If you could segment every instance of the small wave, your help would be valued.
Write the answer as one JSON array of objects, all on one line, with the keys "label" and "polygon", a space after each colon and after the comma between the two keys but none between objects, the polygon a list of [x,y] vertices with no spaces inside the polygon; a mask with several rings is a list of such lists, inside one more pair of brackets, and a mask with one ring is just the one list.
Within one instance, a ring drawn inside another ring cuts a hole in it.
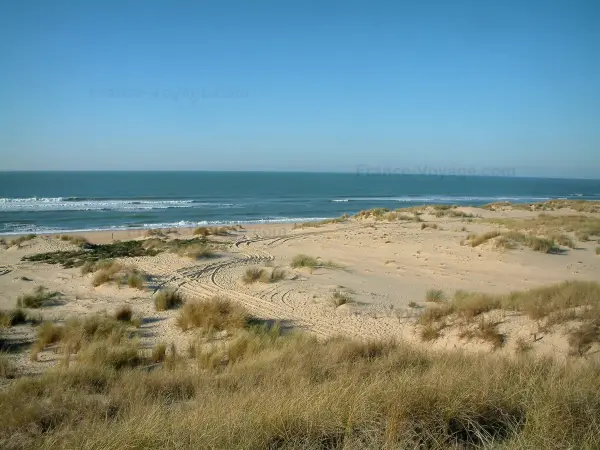
[{"label": "small wave", "polygon": [[0,231],[0,235],[15,235],[29,233],[41,234],[50,233],[85,232],[102,231],[116,231],[153,229],[164,228],[192,228],[200,226],[232,225],[237,224],[247,225],[258,224],[267,224],[290,223],[319,221],[331,218],[332,217],[268,217],[261,219],[239,220],[232,221],[224,220],[202,221],[185,221],[135,224],[133,223],[103,227],[79,228],[46,227],[29,224],[6,223]]},{"label": "small wave", "polygon": [[515,196],[453,196],[434,195],[430,196],[405,196],[383,197],[353,197],[341,199],[332,199],[331,202],[401,202],[424,203],[453,203],[484,202],[492,202],[505,201],[522,202],[543,201],[550,200],[552,197],[537,197]]},{"label": "small wave", "polygon": [[64,197],[44,198],[33,197],[29,198],[0,198],[0,211],[112,211],[139,211],[157,209],[182,208],[199,208],[203,207],[214,208],[235,208],[241,206],[231,203],[222,203],[200,202],[188,199],[176,200],[157,200],[135,199],[108,199],[104,200],[94,199],[84,199],[76,197]]}]

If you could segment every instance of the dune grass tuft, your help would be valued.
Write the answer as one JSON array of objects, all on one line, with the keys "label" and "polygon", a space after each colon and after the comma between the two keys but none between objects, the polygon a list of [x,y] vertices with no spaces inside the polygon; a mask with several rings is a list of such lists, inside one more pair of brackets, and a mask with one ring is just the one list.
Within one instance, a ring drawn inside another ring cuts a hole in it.
[{"label": "dune grass tuft", "polygon": [[249,317],[245,310],[228,299],[216,296],[204,301],[191,301],[184,304],[177,317],[177,325],[184,331],[196,328],[201,328],[204,332],[219,331],[229,331],[245,327],[248,323]]},{"label": "dune grass tuft", "polygon": [[17,308],[11,311],[0,311],[0,327],[7,328],[18,325],[23,324],[28,322],[28,318],[25,312],[21,308]]},{"label": "dune grass tuft", "polygon": [[13,378],[16,374],[16,370],[14,365],[9,356],[5,352],[0,352],[0,379],[8,379]]},{"label": "dune grass tuft", "polygon": [[432,341],[438,339],[440,335],[440,327],[436,326],[432,323],[427,324],[422,326],[420,330],[420,337],[422,341]]},{"label": "dune grass tuft", "polygon": [[114,282],[120,285],[126,285],[132,288],[143,290],[145,287],[146,275],[135,267],[130,265],[126,265],[114,260],[100,260],[95,262],[88,262],[83,265],[81,269],[82,274],[94,273],[92,280],[92,285],[96,287],[106,283]]},{"label": "dune grass tuft", "polygon": [[443,291],[444,290],[436,289],[428,289],[425,296],[425,301],[429,302],[440,303],[444,302],[445,300],[445,295]]},{"label": "dune grass tuft", "polygon": [[252,267],[247,269],[242,277],[242,281],[246,284],[250,284],[259,281],[263,283],[274,283],[281,280],[285,278],[286,274],[286,270],[279,268],[264,268]]},{"label": "dune grass tuft", "polygon": [[493,349],[497,349],[503,346],[505,341],[505,335],[499,332],[497,328],[498,324],[495,322],[488,320],[482,319],[477,324],[475,328],[468,328],[463,330],[459,335],[460,338],[467,339],[480,339],[491,344]]},{"label": "dune grass tuft", "polygon": [[318,266],[318,261],[316,258],[303,254],[297,254],[293,259],[291,263],[291,268],[301,268],[305,267],[313,269]]},{"label": "dune grass tuft", "polygon": [[61,294],[58,292],[50,291],[43,286],[37,286],[33,292],[19,296],[17,300],[17,306],[20,308],[38,308],[52,304]]},{"label": "dune grass tuft", "polygon": [[335,291],[334,291],[330,300],[331,304],[336,308],[343,305],[348,303],[352,300],[351,296],[347,293],[337,290]]},{"label": "dune grass tuft", "polygon": [[183,304],[183,299],[181,295],[177,292],[173,290],[169,289],[161,289],[154,297],[154,303],[156,311],[163,311],[176,308]]},{"label": "dune grass tuft", "polygon": [[59,236],[59,240],[69,242],[79,247],[83,247],[89,244],[89,243],[83,236],[69,235],[64,234]]},{"label": "dune grass tuft", "polygon": [[38,236],[35,234],[27,234],[29,235],[24,235],[14,239],[13,239],[7,242],[9,247],[14,246],[20,247],[23,243],[32,240],[36,238]]},{"label": "dune grass tuft", "polygon": [[123,322],[131,322],[133,317],[133,311],[130,305],[121,305],[115,312],[114,316],[115,320],[117,320]]},{"label": "dune grass tuft", "polygon": [[242,281],[246,284],[250,284],[258,281],[261,277],[263,275],[264,269],[256,267],[251,267],[247,269],[246,270],[242,278]]}]

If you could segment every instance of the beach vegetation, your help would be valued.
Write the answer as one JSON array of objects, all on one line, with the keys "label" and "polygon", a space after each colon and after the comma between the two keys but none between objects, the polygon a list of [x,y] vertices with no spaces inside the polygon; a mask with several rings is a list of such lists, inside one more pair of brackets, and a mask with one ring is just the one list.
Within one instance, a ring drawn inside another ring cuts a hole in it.
[{"label": "beach vegetation", "polygon": [[350,295],[348,293],[340,291],[341,290],[337,290],[333,292],[330,302],[336,308],[345,304],[349,303],[352,299]]},{"label": "beach vegetation", "polygon": [[217,296],[206,300],[197,300],[186,302],[181,309],[177,317],[176,325],[184,331],[199,328],[208,333],[215,331],[230,331],[243,328],[248,325],[249,317],[245,310],[227,298]]},{"label": "beach vegetation", "polygon": [[247,269],[246,270],[242,278],[242,281],[246,284],[250,284],[258,281],[261,277],[264,271],[265,270],[258,267],[251,267]]},{"label": "beach vegetation", "polygon": [[81,236],[63,234],[58,236],[58,238],[62,241],[69,242],[76,246],[81,247],[88,245],[89,243],[85,238]]},{"label": "beach vegetation", "polygon": [[[432,448],[596,448],[600,442],[600,382],[595,364],[566,364],[538,358],[501,358],[491,355],[428,351],[393,341],[358,341],[341,337],[321,339],[298,332],[283,334],[278,326],[249,327],[240,317],[249,317],[231,308],[218,308],[200,327],[225,329],[233,335],[209,345],[193,342],[187,351],[188,362],[170,364],[166,343],[144,351],[126,324],[103,316],[57,325],[43,325],[45,347],[58,346],[66,355],[77,353],[76,364],[63,364],[36,377],[22,376],[0,392],[0,448],[42,448],[50,441],[59,448],[150,448],[181,447],[227,449],[244,444],[244,448]],[[485,323],[476,325],[470,338],[481,337],[492,344],[501,340],[493,335],[494,324]],[[435,325],[422,332],[423,339],[437,339],[441,326]]]},{"label": "beach vegetation", "polygon": [[115,311],[114,316],[115,319],[122,322],[131,322],[133,317],[133,311],[130,305],[122,305]]},{"label": "beach vegetation", "polygon": [[9,247],[14,246],[20,247],[24,242],[30,241],[36,238],[38,236],[35,234],[28,234],[26,235],[20,236],[7,242]]},{"label": "beach vegetation", "polygon": [[181,295],[176,291],[171,289],[161,289],[154,297],[154,303],[156,311],[163,311],[180,307],[183,303],[183,299]]},{"label": "beach vegetation", "polygon": [[9,311],[0,310],[0,328],[6,328],[27,323],[29,319],[26,313],[21,308],[17,308]]},{"label": "beach vegetation", "polygon": [[436,289],[428,289],[425,296],[425,301],[430,302],[439,303],[443,303],[445,300],[445,295],[443,291],[444,290]]},{"label": "beach vegetation", "polygon": [[37,286],[32,292],[22,295],[17,298],[17,306],[20,308],[39,308],[45,306],[50,306],[56,302],[57,297],[61,296],[61,292],[50,291],[43,286]]},{"label": "beach vegetation", "polygon": [[492,349],[497,349],[503,346],[505,341],[505,335],[499,332],[497,328],[498,323],[481,318],[474,327],[463,329],[459,334],[460,338],[469,340],[474,339],[479,339],[487,342],[492,345]]}]

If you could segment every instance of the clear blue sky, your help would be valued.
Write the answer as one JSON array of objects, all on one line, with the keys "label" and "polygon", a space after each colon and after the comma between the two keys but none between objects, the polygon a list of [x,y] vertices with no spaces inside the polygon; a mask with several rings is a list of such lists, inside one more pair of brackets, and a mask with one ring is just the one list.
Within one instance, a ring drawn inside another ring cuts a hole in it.
[{"label": "clear blue sky", "polygon": [[234,1],[19,1],[2,1],[0,12],[0,169],[130,169],[354,171],[358,164],[374,168],[475,168],[512,167],[518,175],[600,178],[600,2],[596,0],[483,1]]}]

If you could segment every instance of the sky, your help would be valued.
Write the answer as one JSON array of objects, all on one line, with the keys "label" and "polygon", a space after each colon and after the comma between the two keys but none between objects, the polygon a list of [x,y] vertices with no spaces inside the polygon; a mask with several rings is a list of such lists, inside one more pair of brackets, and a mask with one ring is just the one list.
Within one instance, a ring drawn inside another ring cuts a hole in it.
[{"label": "sky", "polygon": [[403,173],[418,170],[535,176],[600,178],[600,4],[597,0],[411,1],[314,1],[310,0],[132,1],[3,1],[0,13],[0,170],[237,170],[350,171],[361,170]]}]

